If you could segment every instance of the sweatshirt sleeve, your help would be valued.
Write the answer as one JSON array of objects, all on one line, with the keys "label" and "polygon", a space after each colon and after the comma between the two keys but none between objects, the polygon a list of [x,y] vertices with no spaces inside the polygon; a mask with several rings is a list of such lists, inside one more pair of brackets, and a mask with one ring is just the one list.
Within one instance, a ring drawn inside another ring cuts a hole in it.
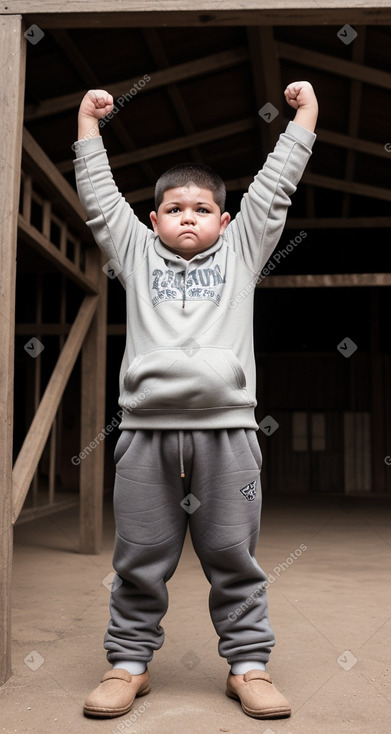
[{"label": "sweatshirt sleeve", "polygon": [[286,220],[287,210],[291,203],[290,197],[295,192],[311,153],[317,135],[290,120],[285,132],[280,135],[273,152],[269,154],[262,169],[258,172],[241,202],[240,210],[233,221],[228,226],[225,231],[228,243],[252,272],[258,274],[269,259],[281,236]]},{"label": "sweatshirt sleeve", "polygon": [[73,146],[76,156],[74,163],[77,190],[79,198],[87,216],[87,224],[91,229],[96,242],[107,258],[123,286],[126,278],[134,269],[136,265],[145,254],[145,250],[150,241],[152,231],[140,221],[129,204],[121,194],[115,184],[102,138],[97,137],[86,141],[78,141]]}]

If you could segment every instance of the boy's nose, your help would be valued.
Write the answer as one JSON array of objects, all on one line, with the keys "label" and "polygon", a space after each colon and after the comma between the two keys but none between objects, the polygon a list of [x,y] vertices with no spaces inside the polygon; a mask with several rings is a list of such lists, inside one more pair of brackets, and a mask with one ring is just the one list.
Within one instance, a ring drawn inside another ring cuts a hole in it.
[{"label": "boy's nose", "polygon": [[184,210],[182,214],[182,221],[185,223],[193,223],[196,221],[195,214],[193,210]]}]

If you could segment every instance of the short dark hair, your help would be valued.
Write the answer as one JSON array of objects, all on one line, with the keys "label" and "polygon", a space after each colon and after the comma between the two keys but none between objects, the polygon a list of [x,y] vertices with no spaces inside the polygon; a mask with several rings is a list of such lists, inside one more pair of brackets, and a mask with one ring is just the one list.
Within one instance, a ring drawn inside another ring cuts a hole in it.
[{"label": "short dark hair", "polygon": [[189,185],[193,183],[202,188],[208,189],[212,192],[215,203],[219,206],[221,214],[224,212],[226,193],[226,188],[222,179],[213,169],[206,165],[190,162],[185,162],[172,167],[160,176],[155,185],[155,203],[156,213],[162,201],[164,192],[169,189]]}]

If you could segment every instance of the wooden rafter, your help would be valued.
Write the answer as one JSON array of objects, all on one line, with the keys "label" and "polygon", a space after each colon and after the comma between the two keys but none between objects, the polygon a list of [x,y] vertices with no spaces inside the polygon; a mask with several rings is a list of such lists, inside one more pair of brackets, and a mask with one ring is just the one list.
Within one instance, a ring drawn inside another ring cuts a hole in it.
[{"label": "wooden rafter", "polygon": [[[276,47],[273,35],[273,29],[269,27],[261,27],[257,28],[249,27],[247,31],[255,100],[258,111],[265,103],[270,102],[279,110],[283,101],[279,69],[279,61],[276,52]],[[263,154],[266,155],[273,147],[276,135],[267,122],[259,118],[259,130]]]},{"label": "wooden rafter", "polygon": [[[258,119],[255,117],[246,118],[230,123],[166,141],[133,151],[110,156],[110,164],[112,169],[130,165],[146,160],[159,157],[175,151],[191,148],[192,146],[216,140],[249,130],[259,124]],[[65,161],[58,164],[58,167],[61,172],[68,172],[73,166],[72,161]]]},{"label": "wooden rafter", "polygon": [[391,190],[356,182],[352,182],[312,173],[303,173],[302,182],[323,188],[340,191],[387,201],[391,201]]},{"label": "wooden rafter", "polygon": [[[362,82],[355,79],[351,81],[349,113],[348,130],[349,137],[357,137],[359,132],[359,126],[362,90]],[[352,60],[357,63],[363,63],[365,55],[365,45],[366,29],[364,26],[360,31],[352,50]],[[356,153],[350,148],[347,153],[345,169],[345,180],[353,182],[356,157]],[[350,201],[350,194],[345,192],[342,203],[342,215],[348,217]]]},{"label": "wooden rafter", "polygon": [[[79,49],[65,30],[58,30],[52,32],[57,43],[61,48],[67,59],[74,67],[77,72],[86,84],[88,88],[101,88],[99,81],[86,61]],[[112,118],[111,126],[117,138],[127,150],[136,150],[136,145],[119,117]],[[144,175],[151,181],[156,180],[156,174],[149,162],[143,161],[141,165]]]},{"label": "wooden rafter", "polygon": [[383,216],[373,216],[369,217],[331,217],[327,218],[323,217],[309,218],[288,218],[284,229],[302,230],[300,229],[340,229],[385,228],[383,229],[391,228],[391,217]]},{"label": "wooden rafter", "polygon": [[[387,201],[391,201],[391,192],[390,190],[359,183],[346,181],[334,178],[311,173],[304,173],[301,182],[331,190],[344,191],[354,194]],[[154,190],[153,186],[127,192],[123,196],[132,204],[153,198]],[[233,179],[225,182],[227,190],[246,191],[253,180],[254,174],[251,175]]]},{"label": "wooden rafter", "polygon": [[[178,85],[172,82],[166,86],[166,92],[171,102],[176,115],[180,122],[185,133],[190,135],[196,132],[190,116],[184,102]],[[159,69],[168,69],[170,66],[158,33],[156,29],[143,29],[144,39],[156,64]],[[190,154],[194,161],[198,163],[203,163],[204,161],[200,151],[197,145],[190,145]]]},{"label": "wooden rafter", "polygon": [[[243,63],[248,60],[248,53],[245,47],[238,48],[210,55],[188,62],[172,66],[167,69],[163,69],[159,71],[150,71],[151,79],[143,91],[150,91],[170,84],[206,74]],[[25,121],[34,120],[71,109],[77,108],[85,91],[83,89],[73,93],[53,98],[42,102],[38,105],[25,105]],[[106,85],[108,91],[116,98],[120,97],[135,85],[139,81],[140,75],[117,82],[113,82]]]},{"label": "wooden rafter", "polygon": [[281,42],[277,42],[278,55],[282,58],[303,65],[309,68],[313,67],[334,74],[357,80],[362,82],[387,89],[391,89],[391,74],[387,72],[335,56],[317,52],[294,45]]}]

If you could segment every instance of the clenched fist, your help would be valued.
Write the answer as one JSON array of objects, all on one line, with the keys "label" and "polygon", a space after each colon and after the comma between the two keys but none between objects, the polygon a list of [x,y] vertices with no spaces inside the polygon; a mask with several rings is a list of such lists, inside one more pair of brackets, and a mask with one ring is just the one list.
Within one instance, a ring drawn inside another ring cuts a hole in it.
[{"label": "clenched fist", "polygon": [[97,89],[95,90],[89,90],[85,95],[80,105],[79,113],[79,117],[92,118],[98,120],[106,116],[113,110],[114,102],[112,95],[105,90]]}]

